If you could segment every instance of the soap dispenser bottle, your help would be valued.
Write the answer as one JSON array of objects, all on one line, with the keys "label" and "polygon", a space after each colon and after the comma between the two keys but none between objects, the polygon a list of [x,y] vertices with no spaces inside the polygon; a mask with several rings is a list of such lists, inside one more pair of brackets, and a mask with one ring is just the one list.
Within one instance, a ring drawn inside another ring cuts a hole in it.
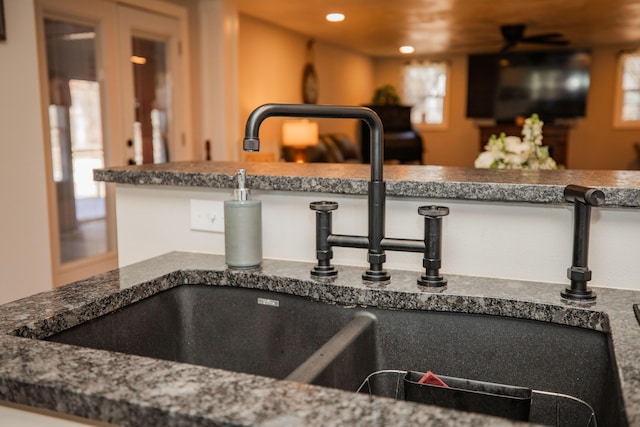
[{"label": "soap dispenser bottle", "polygon": [[225,201],[224,206],[225,246],[225,261],[230,269],[251,269],[259,267],[262,261],[261,201],[248,199],[250,191],[246,187],[246,169],[239,169],[237,173],[237,182],[238,186],[234,191],[234,199]]}]

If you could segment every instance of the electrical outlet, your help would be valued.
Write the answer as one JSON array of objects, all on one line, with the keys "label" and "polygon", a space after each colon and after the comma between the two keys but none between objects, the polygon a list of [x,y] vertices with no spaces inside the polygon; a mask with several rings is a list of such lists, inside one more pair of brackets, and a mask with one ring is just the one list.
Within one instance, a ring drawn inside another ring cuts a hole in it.
[{"label": "electrical outlet", "polygon": [[191,199],[190,202],[191,229],[201,231],[217,232],[224,233],[224,202],[220,201],[203,200]]}]

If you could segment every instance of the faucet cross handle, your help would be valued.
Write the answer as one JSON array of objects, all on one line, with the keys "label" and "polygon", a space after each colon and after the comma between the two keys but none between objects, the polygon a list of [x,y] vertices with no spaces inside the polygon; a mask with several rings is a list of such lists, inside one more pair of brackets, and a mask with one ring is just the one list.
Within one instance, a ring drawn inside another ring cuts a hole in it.
[{"label": "faucet cross handle", "polygon": [[424,235],[424,242],[425,248],[424,252],[423,265],[425,272],[417,281],[418,285],[429,287],[441,287],[446,286],[447,281],[439,272],[441,265],[442,218],[449,214],[449,208],[442,206],[422,206],[418,208],[418,213],[425,218]]},{"label": "faucet cross handle", "polygon": [[310,205],[310,209],[319,212],[327,212],[335,210],[339,207],[337,202],[329,201],[317,201],[315,202],[311,202]]},{"label": "faucet cross handle", "polygon": [[320,278],[326,278],[335,277],[338,273],[335,267],[330,264],[333,257],[333,252],[329,243],[328,239],[332,232],[332,211],[338,209],[338,203],[331,201],[316,201],[309,204],[310,209],[316,212],[316,253],[317,263],[310,272],[312,276]]}]

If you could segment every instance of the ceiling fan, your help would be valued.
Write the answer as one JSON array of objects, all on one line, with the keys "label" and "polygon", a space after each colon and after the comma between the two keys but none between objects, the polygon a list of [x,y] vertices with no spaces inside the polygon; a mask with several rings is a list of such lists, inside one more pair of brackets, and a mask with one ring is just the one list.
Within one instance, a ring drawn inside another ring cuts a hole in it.
[{"label": "ceiling fan", "polygon": [[540,34],[531,36],[523,36],[527,25],[523,24],[515,24],[511,25],[502,25],[500,28],[505,43],[500,52],[505,52],[520,43],[550,45],[561,46],[566,45],[570,42],[563,38],[562,34],[557,32]]}]

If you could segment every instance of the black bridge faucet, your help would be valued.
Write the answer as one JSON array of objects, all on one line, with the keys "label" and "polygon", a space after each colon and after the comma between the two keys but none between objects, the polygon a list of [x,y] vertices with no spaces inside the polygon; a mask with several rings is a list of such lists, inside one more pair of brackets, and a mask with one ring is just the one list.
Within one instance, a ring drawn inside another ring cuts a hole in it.
[{"label": "black bridge faucet", "polygon": [[423,240],[385,238],[385,206],[386,188],[383,176],[384,150],[383,140],[384,134],[382,122],[374,111],[365,107],[303,104],[265,104],[255,109],[250,115],[246,123],[243,147],[244,151],[260,151],[259,130],[261,123],[269,117],[306,117],[360,119],[366,122],[370,128],[371,174],[368,186],[368,236],[337,235],[331,233],[331,211],[337,209],[337,203],[324,201],[311,203],[310,208],[316,212],[316,255],[318,263],[310,273],[317,277],[331,277],[337,275],[337,270],[330,263],[332,256],[331,246],[367,248],[369,268],[363,275],[364,280],[377,282],[389,280],[389,276],[382,266],[386,260],[385,249],[399,251],[424,253],[423,265],[426,271],[418,281],[420,285],[433,287],[444,286],[447,282],[439,273],[440,264],[441,224],[441,217],[448,214],[448,208],[432,206],[419,208],[418,212],[425,217],[425,236]]}]

